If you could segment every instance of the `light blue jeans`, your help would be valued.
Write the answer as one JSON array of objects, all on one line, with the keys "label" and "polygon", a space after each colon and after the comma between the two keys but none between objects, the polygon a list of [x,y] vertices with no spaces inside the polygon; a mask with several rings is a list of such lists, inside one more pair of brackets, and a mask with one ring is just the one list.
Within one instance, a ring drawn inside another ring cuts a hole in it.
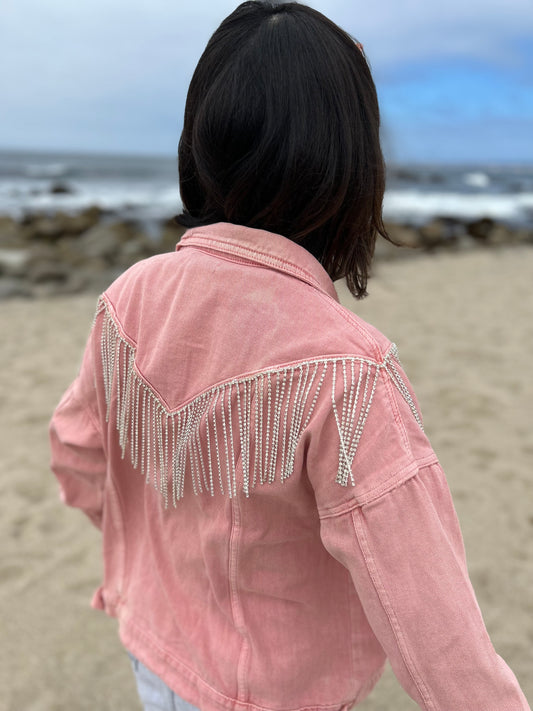
[{"label": "light blue jeans", "polygon": [[199,711],[199,709],[181,698],[176,694],[156,675],[152,672],[137,659],[128,652],[135,676],[139,696],[143,705],[144,711]]}]

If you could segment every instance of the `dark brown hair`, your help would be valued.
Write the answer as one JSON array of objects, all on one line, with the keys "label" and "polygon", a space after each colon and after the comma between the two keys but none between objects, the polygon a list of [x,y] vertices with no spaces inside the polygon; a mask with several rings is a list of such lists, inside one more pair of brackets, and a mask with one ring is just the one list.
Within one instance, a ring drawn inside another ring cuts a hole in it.
[{"label": "dark brown hair", "polygon": [[188,228],[223,221],[276,232],[304,246],[319,260],[333,280],[345,277],[350,291],[357,297],[365,296],[369,269],[378,233],[388,239],[382,220],[385,169],[379,139],[379,109],[374,83],[363,51],[350,36],[322,14],[298,2],[279,3],[257,0],[242,3],[215,31],[197,65],[187,95],[183,132],[179,144],[180,191],[184,208],[177,221]]}]

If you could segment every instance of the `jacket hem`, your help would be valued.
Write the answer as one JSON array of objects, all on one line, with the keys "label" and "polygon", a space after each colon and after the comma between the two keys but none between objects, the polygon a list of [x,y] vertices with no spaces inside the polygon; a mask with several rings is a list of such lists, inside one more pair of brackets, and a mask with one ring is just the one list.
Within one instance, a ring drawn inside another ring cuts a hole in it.
[{"label": "jacket hem", "polygon": [[119,636],[124,647],[144,664],[178,695],[203,711],[346,711],[364,699],[372,690],[383,673],[383,666],[360,687],[354,697],[348,700],[344,699],[328,704],[310,704],[302,706],[267,706],[239,700],[225,695],[215,689],[184,663],[175,657],[168,654],[150,634],[141,629],[130,619],[119,619]]}]

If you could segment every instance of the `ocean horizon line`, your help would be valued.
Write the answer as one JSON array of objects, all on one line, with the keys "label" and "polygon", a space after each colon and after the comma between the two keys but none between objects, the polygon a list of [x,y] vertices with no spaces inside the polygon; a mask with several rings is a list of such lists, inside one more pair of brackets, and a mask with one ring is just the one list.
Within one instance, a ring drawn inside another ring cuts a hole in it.
[{"label": "ocean horizon line", "polygon": [[[45,157],[54,156],[103,158],[161,160],[177,161],[178,147],[176,143],[175,153],[143,151],[115,151],[102,148],[96,149],[63,147],[59,148],[37,147],[0,146],[0,155],[28,156]],[[459,161],[454,159],[444,160],[394,159],[385,155],[385,164],[391,169],[407,167],[418,168],[436,168],[440,167],[454,169],[469,169],[478,167],[499,169],[520,168],[533,168],[533,159],[526,159],[522,161],[487,158],[487,160]]]}]

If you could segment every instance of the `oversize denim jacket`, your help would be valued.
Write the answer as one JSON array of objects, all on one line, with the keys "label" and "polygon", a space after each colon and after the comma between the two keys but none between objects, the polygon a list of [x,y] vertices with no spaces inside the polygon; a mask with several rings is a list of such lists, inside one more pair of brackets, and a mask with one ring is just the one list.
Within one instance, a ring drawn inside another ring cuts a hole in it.
[{"label": "oversize denim jacket", "polygon": [[219,224],[188,231],[174,252],[142,261],[123,274],[101,297],[79,375],[66,392],[51,422],[52,463],[65,503],[81,508],[103,532],[104,580],[92,603],[118,619],[122,643],[177,693],[204,711],[323,711],[348,707],[364,698],[378,680],[387,656],[402,686],[423,709],[445,711],[516,711],[529,708],[514,676],[491,646],[468,576],[460,529],[444,475],[423,430],[417,403],[393,346],[382,334],[340,305],[332,281],[312,254],[282,236],[231,224]]}]

